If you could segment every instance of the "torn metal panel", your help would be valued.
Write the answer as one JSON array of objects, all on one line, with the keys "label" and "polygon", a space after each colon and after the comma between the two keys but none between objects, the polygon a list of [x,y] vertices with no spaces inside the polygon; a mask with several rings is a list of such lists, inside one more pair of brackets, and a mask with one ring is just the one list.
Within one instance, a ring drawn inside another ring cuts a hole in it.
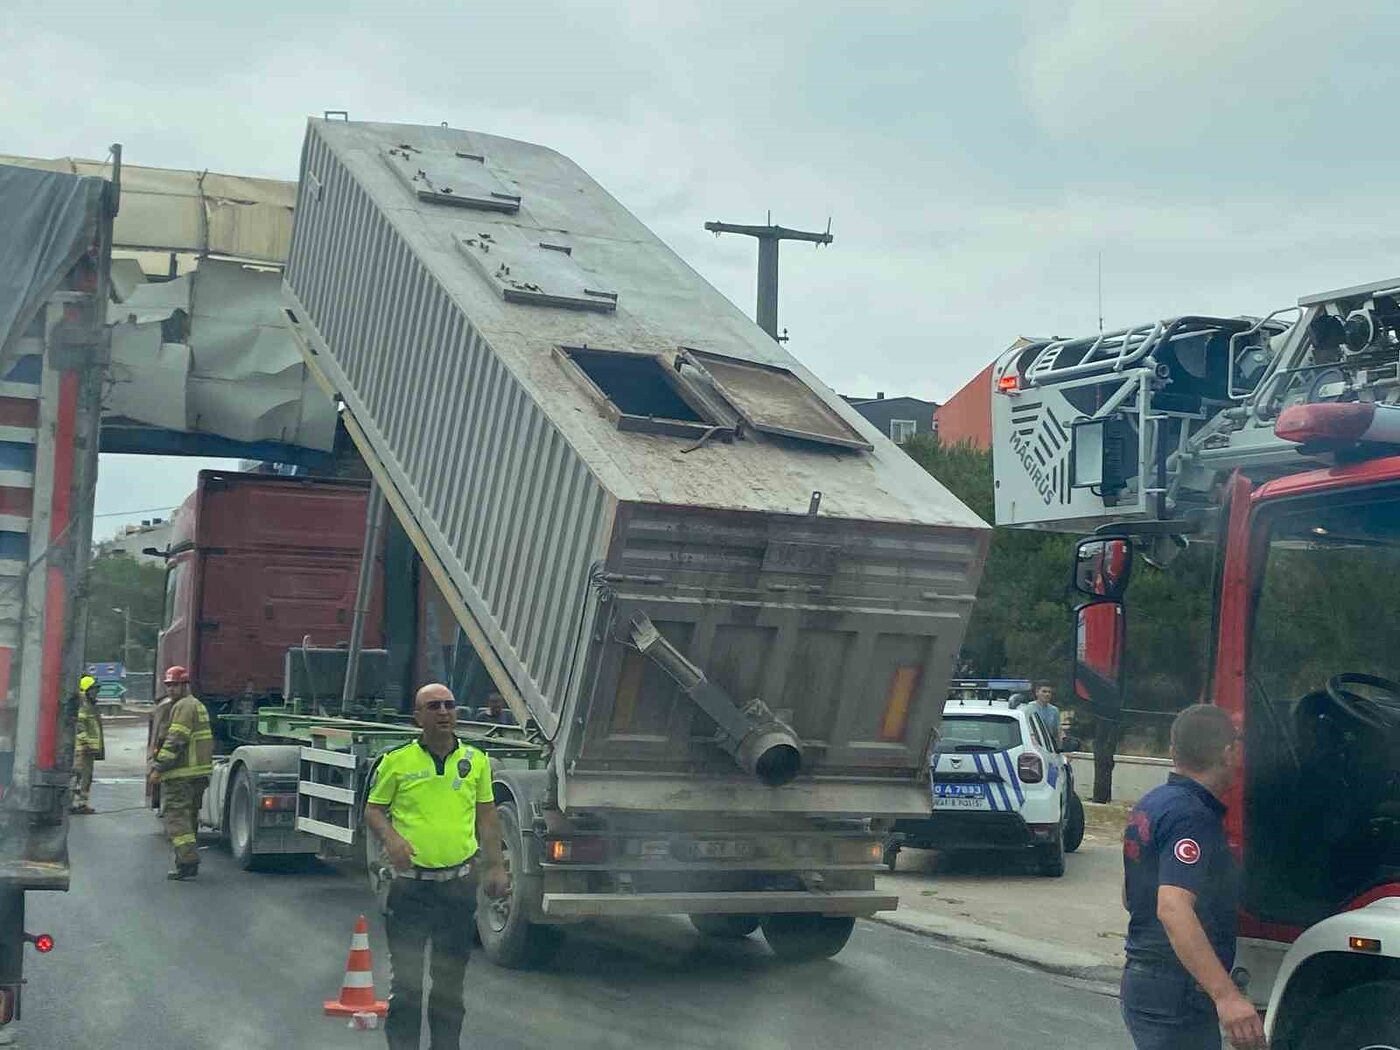
[{"label": "torn metal panel", "polygon": [[[125,302],[109,307],[113,349],[112,377],[104,407],[106,416],[178,432],[210,434],[242,442],[272,442],[323,451],[333,448],[336,420],[335,408],[312,380],[286,326],[280,299],[281,273],[228,261],[206,259],[196,271],[171,281],[145,284],[134,289]],[[188,333],[184,343],[168,342],[172,328]],[[168,323],[183,312],[179,326]]]},{"label": "torn metal panel", "polygon": [[145,285],[146,277],[139,260],[134,258],[114,258],[111,263],[110,276],[112,295],[117,302],[125,302],[136,289]]},{"label": "torn metal panel", "polygon": [[[296,190],[295,183],[202,172],[122,165],[122,208],[115,221],[114,247],[184,252],[282,264],[288,255]],[[71,158],[44,159],[0,156],[0,163],[80,175],[98,175],[110,170],[105,163]]]},{"label": "torn metal panel", "polygon": [[183,344],[162,342],[161,323],[119,324],[112,327],[111,360],[103,402],[104,416],[130,419],[172,430],[185,431],[188,419],[187,396],[191,359],[190,348]]},{"label": "torn metal panel", "polygon": [[171,281],[138,285],[132,289],[123,302],[108,304],[107,315],[109,324],[133,323],[143,325],[167,320],[178,310],[188,315],[190,311],[191,291],[191,276],[187,275]]}]

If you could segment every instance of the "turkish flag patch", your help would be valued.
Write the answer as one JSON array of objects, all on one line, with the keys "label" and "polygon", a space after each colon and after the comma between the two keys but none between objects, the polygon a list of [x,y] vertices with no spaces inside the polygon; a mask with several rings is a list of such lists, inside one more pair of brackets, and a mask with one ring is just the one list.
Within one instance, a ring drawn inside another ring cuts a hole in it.
[{"label": "turkish flag patch", "polygon": [[1198,844],[1194,839],[1184,838],[1175,844],[1173,852],[1177,860],[1185,864],[1194,864],[1199,861],[1201,852]]}]

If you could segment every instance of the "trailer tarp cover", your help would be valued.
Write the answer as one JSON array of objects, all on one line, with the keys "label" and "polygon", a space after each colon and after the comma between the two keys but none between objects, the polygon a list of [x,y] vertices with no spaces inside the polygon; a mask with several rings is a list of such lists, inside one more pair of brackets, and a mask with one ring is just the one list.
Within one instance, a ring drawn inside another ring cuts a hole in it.
[{"label": "trailer tarp cover", "polygon": [[29,324],[38,308],[55,290],[81,254],[89,247],[105,181],[100,178],[37,170],[0,164],[0,365],[9,359],[12,345]]}]

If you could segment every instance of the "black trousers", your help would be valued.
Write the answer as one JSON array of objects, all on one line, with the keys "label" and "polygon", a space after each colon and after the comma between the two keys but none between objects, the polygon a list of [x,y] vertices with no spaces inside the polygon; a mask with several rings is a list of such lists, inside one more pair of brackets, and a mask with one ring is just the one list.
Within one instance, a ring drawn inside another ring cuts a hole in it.
[{"label": "black trousers", "polygon": [[1136,1050],[1221,1050],[1222,1038],[1214,1004],[1181,967],[1155,967],[1130,961],[1125,968],[1120,987],[1121,1012]]},{"label": "black trousers", "polygon": [[428,1021],[431,1050],[459,1050],[464,1014],[464,976],[472,945],[477,899],[477,880],[474,874],[439,883],[396,877],[389,888],[385,921],[391,968],[391,992],[385,1030],[390,1050],[419,1050],[425,975],[424,947],[429,946],[431,988],[428,1000]]}]

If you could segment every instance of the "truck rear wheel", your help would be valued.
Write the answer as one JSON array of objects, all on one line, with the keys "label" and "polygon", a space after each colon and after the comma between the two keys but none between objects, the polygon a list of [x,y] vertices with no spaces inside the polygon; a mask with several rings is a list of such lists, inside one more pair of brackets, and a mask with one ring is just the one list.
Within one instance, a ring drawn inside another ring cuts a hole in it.
[{"label": "truck rear wheel", "polygon": [[1299,1050],[1377,1050],[1397,1046],[1396,1024],[1400,1014],[1400,984],[1392,981],[1377,981],[1353,987],[1324,1002],[1305,1029],[1301,1039],[1292,1044]]},{"label": "truck rear wheel", "polygon": [[251,779],[245,767],[240,767],[236,774],[229,796],[228,810],[225,821],[232,855],[242,870],[253,871],[259,869],[264,858],[255,852],[257,817],[254,792]]},{"label": "truck rear wheel", "polygon": [[805,913],[778,913],[763,918],[761,922],[764,936],[769,946],[780,959],[797,962],[833,957],[844,948],[854,930],[855,918],[850,916],[829,916]]},{"label": "truck rear wheel", "polygon": [[758,916],[743,914],[692,914],[688,917],[696,930],[703,935],[718,939],[743,939],[759,929],[760,921]]},{"label": "truck rear wheel", "polygon": [[562,940],[562,930],[528,922],[526,902],[537,887],[537,880],[523,874],[524,844],[515,804],[507,802],[496,806],[503,839],[503,859],[510,882],[509,894],[496,900],[480,892],[477,913],[477,926],[484,952],[493,963],[504,968],[515,969],[533,968],[545,964],[557,950]]}]

